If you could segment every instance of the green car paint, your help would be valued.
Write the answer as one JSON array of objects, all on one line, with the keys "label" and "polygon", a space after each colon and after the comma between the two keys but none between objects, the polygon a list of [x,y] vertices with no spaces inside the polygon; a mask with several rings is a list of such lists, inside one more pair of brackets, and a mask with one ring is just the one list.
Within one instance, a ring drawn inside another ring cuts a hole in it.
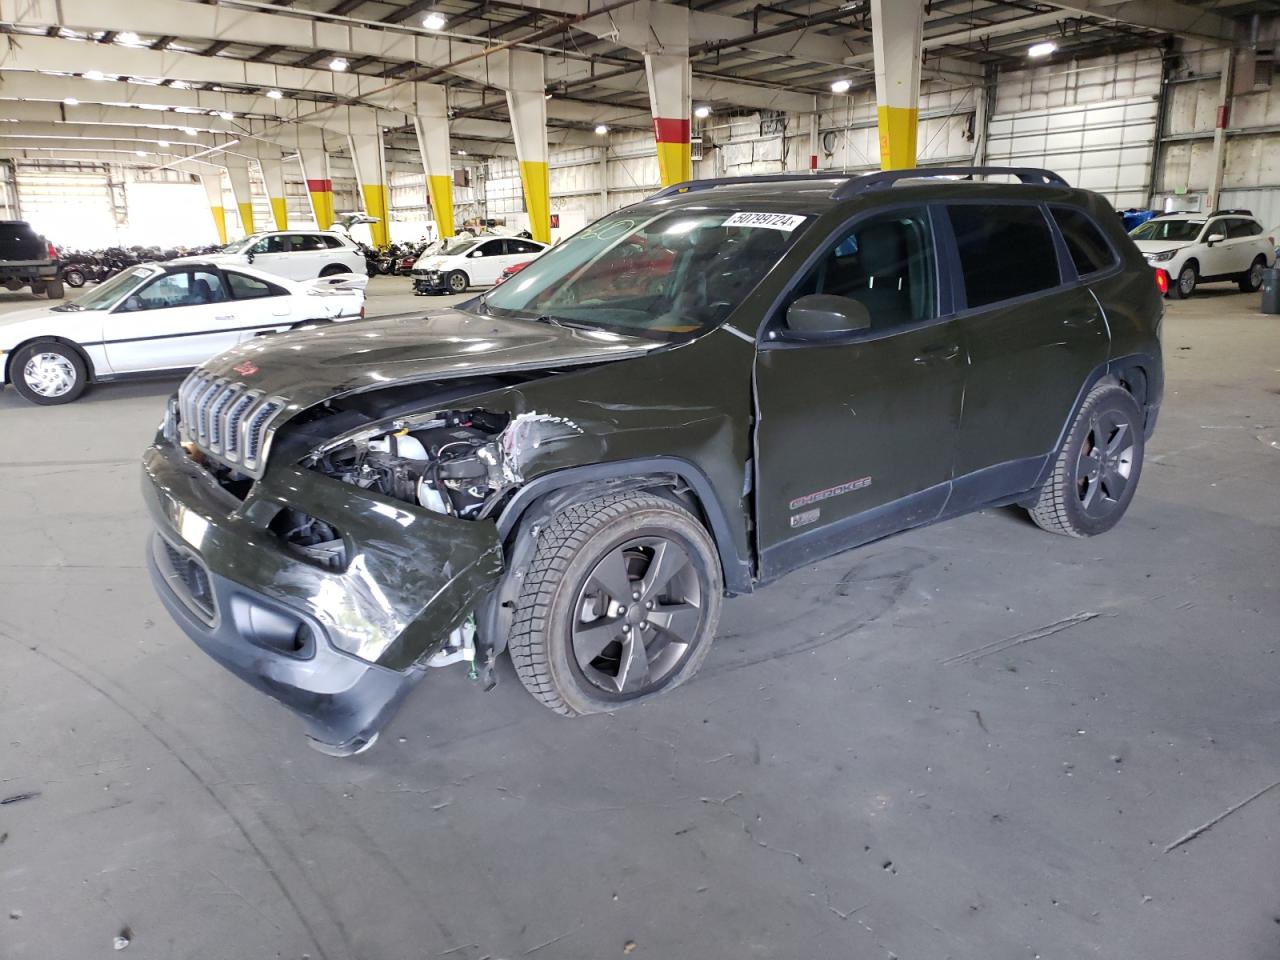
[{"label": "green car paint", "polygon": [[[837,200],[831,196],[844,180],[815,179],[786,184],[732,185],[651,200],[599,222],[671,215],[785,214],[793,221],[777,257],[714,322],[689,333],[591,328],[499,315],[496,292],[457,309],[365,321],[253,340],[204,365],[199,374],[281,399],[259,475],[232,495],[168,423],[145,456],[144,491],[162,541],[207,568],[218,596],[218,624],[198,623],[165,591],[177,575],[153,569],[162,597],[189,634],[218,660],[303,715],[313,737],[336,748],[368,742],[449,635],[478,612],[480,657],[492,657],[505,643],[501,606],[523,574],[530,541],[548,510],[620,484],[674,486],[693,505],[714,536],[729,593],[740,593],[839,550],[995,502],[1013,502],[1035,491],[1083,395],[1104,375],[1138,383],[1150,430],[1161,398],[1160,299],[1147,266],[1104,199],[1066,187],[940,182],[905,184]],[[798,337],[781,328],[797,282],[859,218],[901,208],[927,212],[939,247],[931,316],[926,322],[840,337]],[[419,417],[442,411],[480,411],[507,425],[496,437],[509,483],[501,502],[465,520],[324,475],[315,468],[316,451],[351,433],[393,433]],[[1001,204],[1061,205],[1087,211],[1115,249],[1116,263],[1083,280],[1064,261],[1060,283],[1029,296],[978,309],[967,309],[944,251],[943,204],[979,203],[995,217]],[[271,526],[283,506],[302,511],[339,529],[346,551],[343,569],[324,569],[290,551]],[[291,652],[258,646],[224,606],[256,599],[295,615],[317,635]],[[325,687],[318,658],[338,663],[345,681]]]}]

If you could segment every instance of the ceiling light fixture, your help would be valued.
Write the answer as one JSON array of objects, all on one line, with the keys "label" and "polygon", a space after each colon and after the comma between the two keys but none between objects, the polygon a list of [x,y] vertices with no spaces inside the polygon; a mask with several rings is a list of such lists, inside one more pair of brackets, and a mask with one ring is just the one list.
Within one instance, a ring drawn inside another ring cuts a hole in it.
[{"label": "ceiling light fixture", "polygon": [[176,89],[187,89],[191,86],[187,81],[178,79],[171,81],[170,86]]},{"label": "ceiling light fixture", "polygon": [[141,45],[141,40],[138,34],[132,31],[124,31],[118,33],[115,38],[116,42],[123,45]]},{"label": "ceiling light fixture", "polygon": [[196,129],[191,127],[183,127],[182,132],[189,137],[195,137],[197,133]]},{"label": "ceiling light fixture", "polygon": [[606,135],[609,131],[608,125],[603,124],[599,124],[595,126],[594,131],[596,135]]},{"label": "ceiling light fixture", "polygon": [[694,116],[700,119],[705,119],[709,117],[711,113],[710,107],[705,105],[700,105],[694,109]]},{"label": "ceiling light fixture", "polygon": [[235,116],[232,112],[222,111],[217,114],[221,119],[225,121],[229,121],[234,120]]},{"label": "ceiling light fixture", "polygon": [[79,104],[79,100],[73,97],[68,97],[63,100],[63,104],[70,106],[75,106]]},{"label": "ceiling light fixture", "polygon": [[467,151],[463,149],[458,149],[456,153],[460,156],[465,156],[467,155]]},{"label": "ceiling light fixture", "polygon": [[1045,41],[1032,45],[1027,52],[1031,58],[1048,56],[1057,50],[1057,44],[1051,41]]},{"label": "ceiling light fixture", "polygon": [[331,70],[339,72],[347,70],[349,66],[348,62],[345,58],[339,57],[335,57],[330,61],[329,66]]},{"label": "ceiling light fixture", "polygon": [[170,142],[166,140],[160,140],[157,142],[159,147],[163,148],[167,148],[170,146]]},{"label": "ceiling light fixture", "polygon": [[830,87],[833,93],[842,94],[848,92],[851,88],[852,85],[850,80],[846,79],[840,79],[831,83]]},{"label": "ceiling light fixture", "polygon": [[282,99],[283,95],[282,91],[275,89],[267,90],[266,96],[271,99],[276,100]]},{"label": "ceiling light fixture", "polygon": [[147,156],[147,152],[142,150],[138,150],[134,153],[139,157],[143,157]]},{"label": "ceiling light fixture", "polygon": [[96,70],[88,70],[83,74],[83,78],[94,81],[101,81],[105,79],[105,75],[102,71]]},{"label": "ceiling light fixture", "polygon": [[446,24],[446,19],[441,13],[433,11],[426,16],[422,22],[424,28],[431,30],[441,30]]}]

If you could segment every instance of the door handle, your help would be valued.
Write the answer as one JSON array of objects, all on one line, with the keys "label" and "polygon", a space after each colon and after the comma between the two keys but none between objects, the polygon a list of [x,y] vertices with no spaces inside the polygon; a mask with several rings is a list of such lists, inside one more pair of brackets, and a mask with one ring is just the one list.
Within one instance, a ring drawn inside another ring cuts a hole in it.
[{"label": "door handle", "polygon": [[213,319],[218,322],[230,322],[235,319],[233,315],[227,315],[225,316],[218,316]]},{"label": "door handle", "polygon": [[920,364],[928,364],[949,362],[957,358],[960,353],[960,345],[952,343],[933,346],[923,349],[913,358],[913,362]]}]

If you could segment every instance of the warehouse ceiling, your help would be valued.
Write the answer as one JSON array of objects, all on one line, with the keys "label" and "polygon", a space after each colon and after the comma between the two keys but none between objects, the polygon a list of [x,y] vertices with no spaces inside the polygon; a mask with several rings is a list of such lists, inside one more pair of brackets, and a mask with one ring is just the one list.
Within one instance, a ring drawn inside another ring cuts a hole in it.
[{"label": "warehouse ceiling", "polygon": [[[306,109],[339,102],[370,102],[416,79],[446,84],[454,117],[503,121],[508,107],[502,92],[478,69],[496,49],[521,48],[545,53],[550,127],[588,131],[598,123],[645,129],[651,123],[642,54],[618,43],[611,24],[633,0],[224,0],[163,0],[170,6],[234,11],[268,12],[290,29],[252,43],[229,39],[149,31],[133,0],[101,0],[97,26],[58,19],[59,3],[0,0],[0,98],[10,98],[5,53],[37,52],[42,72],[103,81],[95,103],[129,103],[131,98],[112,95],[115,83],[276,97],[272,87],[226,80],[226,61],[297,69],[280,76],[316,76],[332,70],[359,81],[359,92],[333,93],[312,82],[279,90],[281,97]],[[874,83],[868,0],[773,0],[693,0],[689,7],[694,100],[718,112],[812,107],[814,97],[832,97],[831,83],[847,79],[854,90]],[[1051,40],[1057,47],[1049,61],[1161,44],[1175,36],[1222,40],[1238,29],[1233,19],[1278,4],[1213,0],[1075,0],[1051,4],[1005,0],[930,0],[924,32],[925,76],[976,75],[988,68],[1025,66],[1031,44]],[[423,64],[279,40],[302,24],[317,34],[323,24],[365,28],[392,34],[432,38],[446,44],[445,63]],[[122,47],[156,52],[156,72],[161,74],[168,54],[188,54],[184,61],[208,65],[210,79],[172,79],[168,76],[111,74],[104,50]],[[474,135],[475,140],[510,140],[500,125]],[[152,92],[150,105],[163,105],[163,95]]]}]

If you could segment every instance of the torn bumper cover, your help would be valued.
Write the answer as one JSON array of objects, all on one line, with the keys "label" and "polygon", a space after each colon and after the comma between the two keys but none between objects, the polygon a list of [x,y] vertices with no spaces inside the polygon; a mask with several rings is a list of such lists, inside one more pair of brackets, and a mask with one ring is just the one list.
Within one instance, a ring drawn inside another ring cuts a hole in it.
[{"label": "torn bumper cover", "polygon": [[[315,745],[326,752],[350,755],[369,745],[425,671],[425,661],[470,614],[498,580],[502,567],[501,549],[492,523],[460,520],[382,497],[299,468],[270,469],[244,502],[237,501],[179,447],[159,437],[143,458],[143,495],[157,528],[146,559],[164,606],[198,646],[229,670],[300,715]],[[342,533],[344,557],[339,569],[331,569],[296,554],[268,526],[285,505],[334,521]]]}]

